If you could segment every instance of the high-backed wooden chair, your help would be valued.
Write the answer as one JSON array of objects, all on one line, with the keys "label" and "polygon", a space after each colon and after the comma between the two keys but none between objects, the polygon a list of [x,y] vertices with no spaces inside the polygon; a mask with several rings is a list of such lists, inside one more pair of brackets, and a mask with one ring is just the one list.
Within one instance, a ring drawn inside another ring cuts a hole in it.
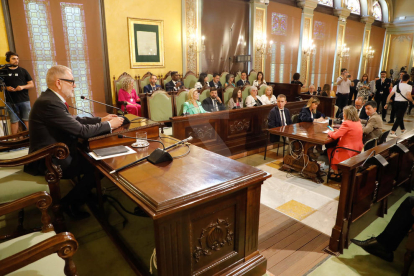
[{"label": "high-backed wooden chair", "polygon": [[261,85],[258,91],[258,96],[260,97],[265,94],[265,93],[267,86],[268,85]]},{"label": "high-backed wooden chair", "polygon": [[19,133],[0,137],[0,152],[8,151],[12,149],[16,149],[29,146],[29,131],[24,131]]},{"label": "high-backed wooden chair", "polygon": [[385,142],[386,142],[386,140],[390,132],[390,130],[383,132],[378,139],[377,145],[379,145]]},{"label": "high-backed wooden chair", "polygon": [[252,69],[249,74],[248,77],[249,78],[247,78],[251,85],[253,85],[253,83],[257,78],[257,72],[253,69]]},{"label": "high-backed wooden chair", "polygon": [[251,86],[249,85],[247,85],[243,87],[242,90],[242,95],[243,101],[245,104],[247,96],[251,95],[250,94],[250,90]]},{"label": "high-backed wooden chair", "polygon": [[161,76],[162,83],[162,87],[165,91],[165,85],[169,82],[170,82],[172,78],[171,77],[171,72],[173,71],[170,71],[166,73],[164,77]]},{"label": "high-backed wooden chair", "polygon": [[184,90],[179,92],[178,92],[175,97],[175,116],[181,116],[183,113],[183,106],[184,102],[188,99],[188,91]]},{"label": "high-backed wooden chair", "polygon": [[51,219],[47,211],[52,202],[52,198],[45,191],[32,194],[0,206],[0,216],[34,205],[41,211],[41,218],[42,228],[41,232],[35,232],[13,239],[0,243],[0,275],[64,275],[73,276],[77,275],[76,267],[72,259],[72,257],[78,249],[78,243],[73,235],[67,232],[56,234],[51,223]]},{"label": "high-backed wooden chair", "polygon": [[[121,87],[121,80],[126,76],[132,77],[127,73],[125,72],[118,77],[118,79],[115,79],[115,76],[113,76],[114,89],[116,100],[115,99],[117,108],[121,108],[126,105],[126,103],[122,101],[120,103],[118,100],[118,94],[119,90]],[[135,77],[134,82],[134,88],[138,96],[140,90],[139,89],[138,81]]]},{"label": "high-backed wooden chair", "polygon": [[233,86],[229,86],[224,90],[223,95],[223,102],[227,108],[227,106],[229,101],[233,94],[235,88]]},{"label": "high-backed wooden chair", "polygon": [[199,101],[202,103],[204,99],[205,99],[210,96],[210,89],[206,89],[202,91],[201,92],[199,97]]},{"label": "high-backed wooden chair", "polygon": [[186,88],[190,89],[194,88],[195,84],[198,80],[196,74],[191,71],[188,71],[185,75],[183,79],[184,85]]},{"label": "high-backed wooden chair", "polygon": [[[51,194],[53,201],[53,210],[55,217],[55,226],[60,233],[64,228],[63,222],[64,224],[63,216],[61,212],[60,203],[61,195],[59,186],[62,173],[60,166],[56,165],[52,162],[52,158],[63,159],[69,156],[69,149],[64,143],[57,143],[48,146],[37,151],[14,159],[4,159],[0,160],[0,170],[4,172],[5,175],[0,183],[0,205],[10,202],[36,192],[43,191],[49,192]],[[45,176],[33,176],[24,172],[22,167],[25,165],[41,159],[45,159],[45,162],[47,169]],[[19,228],[22,223],[22,219],[19,222]],[[20,236],[20,233],[15,234]]]},{"label": "high-backed wooden chair", "polygon": [[[138,76],[138,81],[139,93],[144,93],[144,87],[150,83],[150,79],[151,75],[154,75],[150,72],[145,73],[141,79],[139,75]],[[156,84],[161,85],[161,77],[159,76],[157,76],[157,80]],[[138,94],[138,91],[137,92]]]},{"label": "high-backed wooden chair", "polygon": [[241,78],[241,72],[240,71],[236,73],[235,78],[235,83],[237,83]]},{"label": "high-backed wooden chair", "polygon": [[[209,82],[213,80],[213,74],[212,73],[208,73],[207,75],[208,79],[208,83]],[[224,84],[222,81],[221,83],[224,85]],[[221,82],[221,79],[220,80]]]},{"label": "high-backed wooden chair", "polygon": [[169,119],[173,117],[174,111],[174,97],[166,92],[161,90],[160,90],[153,93],[151,97],[147,97],[147,102],[149,119],[159,122],[163,123],[172,121]]},{"label": "high-backed wooden chair", "polygon": [[220,81],[223,86],[223,88],[226,82],[226,76],[230,73],[226,72],[222,72],[222,74],[220,76]]}]

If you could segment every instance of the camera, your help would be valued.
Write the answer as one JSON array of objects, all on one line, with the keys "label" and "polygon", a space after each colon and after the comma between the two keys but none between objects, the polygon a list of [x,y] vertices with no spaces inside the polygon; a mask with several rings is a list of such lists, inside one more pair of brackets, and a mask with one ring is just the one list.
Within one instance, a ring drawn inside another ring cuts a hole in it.
[{"label": "camera", "polygon": [[0,65],[0,77],[6,77],[8,74],[8,72],[6,68],[11,66],[9,65],[11,64],[7,64],[3,65]]}]

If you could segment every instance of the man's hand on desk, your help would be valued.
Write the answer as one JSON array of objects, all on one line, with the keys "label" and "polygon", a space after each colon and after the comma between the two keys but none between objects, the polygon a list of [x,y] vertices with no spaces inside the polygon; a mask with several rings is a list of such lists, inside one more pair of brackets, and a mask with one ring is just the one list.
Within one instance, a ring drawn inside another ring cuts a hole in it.
[{"label": "man's hand on desk", "polygon": [[110,114],[106,116],[101,118],[101,122],[109,121],[114,118],[118,116],[114,114]]},{"label": "man's hand on desk", "polygon": [[322,117],[321,118],[315,119],[313,120],[319,122],[322,122],[326,119]]},{"label": "man's hand on desk", "polygon": [[112,119],[108,121],[110,123],[111,129],[115,129],[121,126],[124,120],[125,119],[121,117],[117,117],[116,114]]}]

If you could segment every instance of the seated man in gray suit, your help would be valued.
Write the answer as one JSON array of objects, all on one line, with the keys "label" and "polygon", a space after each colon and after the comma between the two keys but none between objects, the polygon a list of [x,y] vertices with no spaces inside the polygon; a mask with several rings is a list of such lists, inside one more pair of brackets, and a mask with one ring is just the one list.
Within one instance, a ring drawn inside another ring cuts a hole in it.
[{"label": "seated man in gray suit", "polygon": [[[75,81],[70,68],[60,65],[54,65],[48,71],[46,77],[46,81],[48,88],[35,102],[29,117],[30,128],[29,133],[30,137],[29,154],[49,145],[60,142],[65,144],[69,147],[70,155],[64,160],[53,160],[53,163],[60,166],[62,170],[62,179],[71,179],[82,174],[83,176],[75,186],[61,201],[63,209],[70,217],[76,220],[87,218],[90,214],[82,211],[78,208],[86,202],[95,184],[95,167],[90,163],[78,152],[77,148],[78,138],[86,139],[91,137],[108,133],[122,125],[124,119],[112,114],[102,118],[97,117],[89,118],[74,117],[69,113],[67,100],[74,97]],[[24,171],[33,175],[44,175],[46,170],[45,160],[41,159],[24,166]]]},{"label": "seated man in gray suit", "polygon": [[375,101],[368,101],[365,105],[365,109],[366,113],[368,116],[368,120],[362,120],[361,118],[361,123],[366,126],[363,126],[363,143],[367,142],[369,140],[374,138],[378,138],[382,133],[383,123],[381,116],[376,112],[377,108],[377,105]]}]

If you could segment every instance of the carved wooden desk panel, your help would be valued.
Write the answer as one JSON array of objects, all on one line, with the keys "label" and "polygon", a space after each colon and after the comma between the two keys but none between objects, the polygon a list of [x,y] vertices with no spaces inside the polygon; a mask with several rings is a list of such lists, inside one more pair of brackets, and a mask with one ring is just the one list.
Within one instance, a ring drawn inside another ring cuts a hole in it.
[{"label": "carved wooden desk panel", "polygon": [[[328,137],[327,133],[323,132],[327,130],[327,123],[320,123],[302,122],[300,123],[269,129],[269,133],[290,138],[292,142],[292,149],[298,156],[303,152],[300,158],[296,159],[290,155],[285,155],[282,169],[289,171],[291,170],[300,171],[317,183],[322,183],[322,173],[319,165],[314,157],[313,148],[317,145],[324,145],[333,142],[334,140]],[[295,142],[292,141],[300,141],[301,142]]]},{"label": "carved wooden desk panel", "polygon": [[[192,145],[190,153],[169,163],[153,164],[145,162],[114,175],[108,172],[146,156],[159,145],[151,142],[148,148],[139,150],[134,154],[99,161],[89,160],[132,200],[147,212],[153,220],[155,232],[154,234],[157,254],[158,275],[166,275],[170,276],[228,274],[237,271],[250,275],[263,275],[266,271],[266,259],[258,253],[258,224],[261,184],[270,174]],[[173,157],[186,153],[188,147],[182,147],[169,151]],[[162,139],[166,146],[176,143],[169,139]],[[141,271],[136,274],[148,275],[148,270]]]}]

